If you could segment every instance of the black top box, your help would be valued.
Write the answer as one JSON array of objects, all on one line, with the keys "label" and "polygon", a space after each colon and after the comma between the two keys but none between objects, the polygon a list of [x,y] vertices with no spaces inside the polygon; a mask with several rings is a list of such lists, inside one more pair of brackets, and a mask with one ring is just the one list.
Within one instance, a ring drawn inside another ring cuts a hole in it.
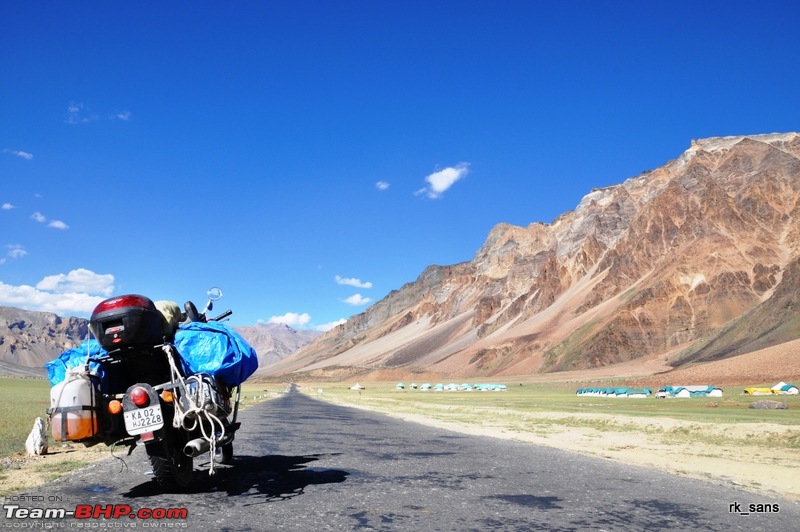
[{"label": "black top box", "polygon": [[90,330],[103,348],[107,351],[111,351],[123,348],[140,347],[150,347],[163,343],[163,337],[162,316],[150,299],[142,295],[130,294],[104,300],[94,309],[90,319]]}]

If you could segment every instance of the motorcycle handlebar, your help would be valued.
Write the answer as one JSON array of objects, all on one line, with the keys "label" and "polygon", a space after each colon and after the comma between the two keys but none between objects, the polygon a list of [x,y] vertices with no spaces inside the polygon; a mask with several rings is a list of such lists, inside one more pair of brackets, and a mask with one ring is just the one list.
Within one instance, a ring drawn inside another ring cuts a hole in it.
[{"label": "motorcycle handlebar", "polygon": [[208,321],[220,321],[225,318],[226,318],[232,314],[233,312],[232,310],[228,310],[214,318],[212,318]]}]

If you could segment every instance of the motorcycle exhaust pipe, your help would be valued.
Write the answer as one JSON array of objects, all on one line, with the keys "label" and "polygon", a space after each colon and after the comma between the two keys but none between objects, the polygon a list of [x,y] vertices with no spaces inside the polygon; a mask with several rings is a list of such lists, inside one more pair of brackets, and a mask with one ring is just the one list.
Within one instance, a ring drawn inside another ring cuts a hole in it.
[{"label": "motorcycle exhaust pipe", "polygon": [[188,442],[184,447],[183,451],[185,455],[192,457],[196,457],[210,450],[210,445],[208,441],[203,438],[198,438]]}]

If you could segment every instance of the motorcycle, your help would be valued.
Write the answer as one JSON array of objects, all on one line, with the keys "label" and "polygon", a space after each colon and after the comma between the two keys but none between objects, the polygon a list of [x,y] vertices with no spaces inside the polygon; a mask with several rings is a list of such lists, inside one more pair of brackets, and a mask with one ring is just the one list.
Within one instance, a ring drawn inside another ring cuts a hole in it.
[{"label": "motorcycle", "polygon": [[139,443],[144,444],[156,482],[165,490],[180,490],[188,487],[192,481],[194,457],[210,452],[210,474],[214,473],[215,463],[230,464],[233,458],[233,439],[241,424],[237,421],[242,382],[230,385],[211,373],[191,373],[187,371],[186,356],[175,347],[186,324],[219,322],[233,313],[229,310],[214,318],[208,318],[207,314],[223,293],[219,288],[208,290],[208,302],[201,313],[191,301],[185,303],[183,313],[174,302],[154,302],[143,296],[132,294],[104,300],[94,309],[88,327],[102,348],[90,354],[83,372],[77,371],[51,392],[50,416],[53,436],[58,440],[82,441],[87,447],[99,443],[128,446],[130,454]]}]

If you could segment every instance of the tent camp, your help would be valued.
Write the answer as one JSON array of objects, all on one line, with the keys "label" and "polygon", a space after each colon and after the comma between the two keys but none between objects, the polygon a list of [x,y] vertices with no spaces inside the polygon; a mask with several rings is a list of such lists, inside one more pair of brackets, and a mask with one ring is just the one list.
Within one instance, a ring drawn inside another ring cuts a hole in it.
[{"label": "tent camp", "polygon": [[748,395],[773,395],[773,390],[768,387],[749,387],[743,389],[743,394]]},{"label": "tent camp", "polygon": [[723,393],[721,388],[703,385],[699,386],[667,386],[660,388],[655,397],[687,398],[694,397],[722,397]]},{"label": "tent camp", "polygon": [[796,386],[782,382],[780,382],[771,388],[771,392],[774,394],[785,395],[798,395],[800,392]]},{"label": "tent camp", "polygon": [[649,388],[579,388],[576,393],[578,395],[610,397],[627,398],[646,398],[650,396],[652,392]]}]

